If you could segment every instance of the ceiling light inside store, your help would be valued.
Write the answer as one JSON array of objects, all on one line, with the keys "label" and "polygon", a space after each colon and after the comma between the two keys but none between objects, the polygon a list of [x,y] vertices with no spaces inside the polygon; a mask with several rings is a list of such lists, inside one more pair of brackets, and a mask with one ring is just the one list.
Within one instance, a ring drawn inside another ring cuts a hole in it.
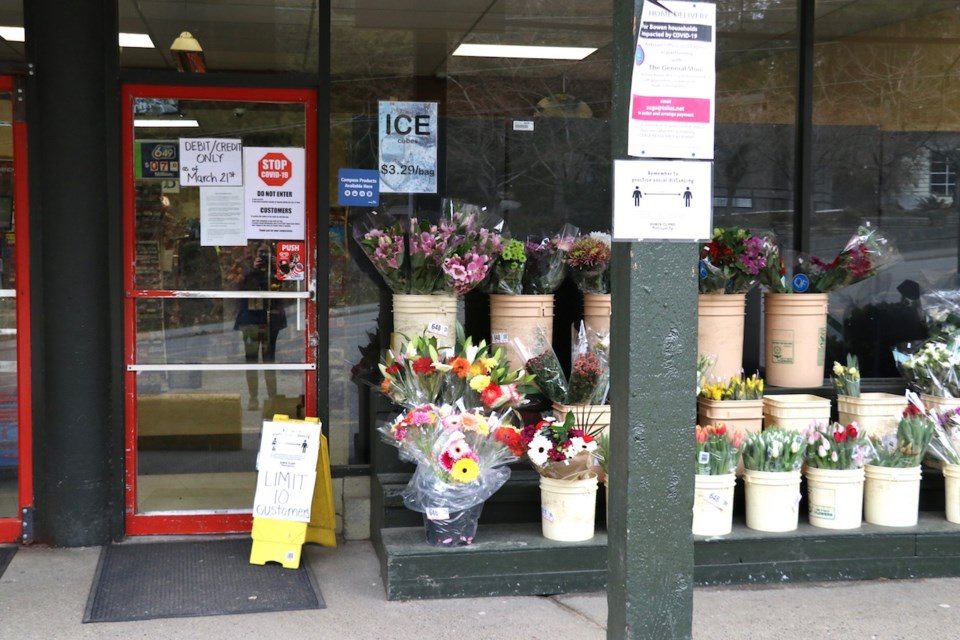
[{"label": "ceiling light inside store", "polygon": [[513,58],[572,60],[582,60],[598,49],[587,47],[524,46],[515,45],[462,44],[453,52],[452,56],[475,57]]},{"label": "ceiling light inside store", "polygon": [[25,29],[22,27],[0,26],[0,37],[9,42],[25,42]]},{"label": "ceiling light inside store", "polygon": [[199,127],[199,122],[194,119],[134,119],[134,127],[143,127],[174,128],[179,127],[184,128]]},{"label": "ceiling light inside store", "polygon": [[[120,32],[118,35],[118,42],[121,47],[134,48],[156,48],[148,34],[142,33],[128,33]],[[0,38],[9,42],[25,42],[25,29],[22,27],[0,26]]]},{"label": "ceiling light inside store", "polygon": [[121,47],[134,48],[146,48],[151,49],[156,47],[149,35],[144,33],[129,33],[119,32],[119,44]]}]

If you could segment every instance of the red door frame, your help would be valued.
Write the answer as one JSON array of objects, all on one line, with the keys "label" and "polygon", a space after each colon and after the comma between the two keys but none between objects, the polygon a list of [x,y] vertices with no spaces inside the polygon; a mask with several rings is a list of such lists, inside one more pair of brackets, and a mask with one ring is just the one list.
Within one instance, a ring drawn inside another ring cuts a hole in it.
[{"label": "red door frame", "polygon": [[[134,290],[135,245],[134,216],[135,212],[133,100],[140,97],[251,102],[297,103],[304,104],[306,173],[306,254],[312,257],[312,263],[308,267],[307,282],[316,282],[316,213],[317,182],[316,178],[317,136],[316,124],[317,102],[315,91],[304,89],[280,89],[125,85],[122,90],[123,164],[123,218],[125,361],[125,441],[126,449],[125,472],[126,487],[125,508],[125,530],[128,535],[223,533],[251,531],[253,514],[140,514],[136,512],[137,494],[136,372],[129,367],[135,363],[136,332],[135,321],[135,307],[138,297],[148,297]],[[308,299],[306,304],[305,363],[314,365],[313,369],[305,371],[305,415],[316,415],[316,351],[310,344],[310,336],[316,335],[316,299]]]},{"label": "red door frame", "polygon": [[[32,421],[31,400],[31,344],[30,321],[29,224],[26,123],[17,119],[15,105],[11,105],[14,116],[12,120],[14,173],[14,226],[16,237],[14,250],[16,275],[17,373],[18,465],[18,491],[19,513],[13,518],[0,518],[0,543],[20,540],[23,532],[22,521],[24,510],[33,507]],[[14,82],[12,77],[4,76],[0,78],[0,91],[10,92],[13,100]]]}]

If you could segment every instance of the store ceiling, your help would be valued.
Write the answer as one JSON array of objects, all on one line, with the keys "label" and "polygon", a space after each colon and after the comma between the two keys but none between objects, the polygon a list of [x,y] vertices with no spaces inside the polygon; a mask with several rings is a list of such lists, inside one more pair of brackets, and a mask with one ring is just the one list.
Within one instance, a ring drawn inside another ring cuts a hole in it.
[{"label": "store ceiling", "polygon": [[[209,71],[317,71],[321,11],[331,11],[331,71],[334,76],[389,77],[416,75],[477,74],[544,75],[559,71],[568,77],[593,77],[601,69],[610,72],[613,0],[331,0],[329,5],[318,0],[118,0],[120,31],[150,34],[157,49],[124,49],[120,55],[123,68],[176,68],[168,47],[181,31],[190,31],[203,44]],[[719,67],[770,54],[796,39],[796,0],[719,0],[718,5]],[[957,0],[870,0],[816,0],[818,39],[848,38],[894,22],[939,12],[957,19]],[[599,50],[581,62],[495,60],[450,57],[450,53],[460,42],[593,46]],[[22,26],[22,5],[30,0],[0,0],[0,25]],[[0,59],[23,60],[23,43],[0,41]]]}]

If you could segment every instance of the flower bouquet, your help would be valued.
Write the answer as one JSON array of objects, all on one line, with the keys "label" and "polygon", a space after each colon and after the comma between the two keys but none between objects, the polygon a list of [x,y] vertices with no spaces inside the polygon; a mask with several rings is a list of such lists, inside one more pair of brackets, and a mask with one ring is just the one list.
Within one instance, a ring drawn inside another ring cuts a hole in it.
[{"label": "flower bouquet", "polygon": [[845,366],[838,362],[833,362],[832,377],[833,385],[839,396],[860,397],[860,375],[857,356],[851,354],[847,354]]},{"label": "flower bouquet", "polygon": [[924,315],[929,338],[943,342],[949,341],[952,336],[960,335],[960,290],[934,290],[922,294],[920,300]]},{"label": "flower bouquet", "polygon": [[452,243],[452,248],[444,259],[442,266],[447,286],[459,295],[464,295],[485,280],[500,255],[503,248],[501,233],[504,221],[493,213],[472,208],[454,213],[452,221],[455,227]]},{"label": "flower bouquet", "polygon": [[355,221],[352,228],[354,238],[393,293],[408,293],[410,284],[409,266],[406,250],[404,225],[392,215],[373,211],[365,214]]},{"label": "flower bouquet", "polygon": [[611,238],[609,233],[594,232],[586,235],[579,236],[572,244],[567,259],[567,263],[571,276],[581,292],[595,294],[610,294],[610,276]]},{"label": "flower bouquet", "polygon": [[410,221],[408,261],[410,270],[410,284],[408,294],[430,294],[444,289],[443,265],[449,251],[454,229],[453,223],[443,218],[437,223],[411,216]]},{"label": "flower bouquet", "polygon": [[516,239],[508,239],[503,244],[503,249],[494,265],[489,278],[485,285],[486,293],[499,294],[519,295],[523,293],[523,274],[527,259],[523,242]]},{"label": "flower bouquet", "polygon": [[746,523],[748,528],[773,532],[791,531],[797,529],[800,497],[800,471],[807,448],[807,441],[800,432],[772,426],[759,433],[751,433],[747,435],[742,451],[745,474]]},{"label": "flower bouquet", "polygon": [[528,235],[524,249],[527,258],[523,276],[523,294],[542,295],[554,293],[562,283],[566,275],[566,261],[578,231],[577,227],[568,223],[562,227],[560,232],[552,236],[544,236]]},{"label": "flower bouquet", "polygon": [[944,340],[934,339],[925,341],[919,349],[911,351],[899,346],[893,349],[894,360],[901,374],[913,389],[930,397],[943,398],[960,398],[960,337],[956,336]]},{"label": "flower bouquet", "polygon": [[928,457],[942,462],[945,487],[946,518],[949,522],[960,524],[960,417],[956,410],[951,409],[938,414],[934,430],[934,435],[928,447]]},{"label": "flower bouquet", "polygon": [[864,517],[866,521],[874,524],[899,527],[916,525],[918,517],[921,463],[934,434],[937,421],[937,410],[928,410],[914,393],[907,392],[908,404],[899,421],[896,434],[870,438],[874,458],[866,467],[866,480],[864,506]]},{"label": "flower bouquet", "polygon": [[767,267],[767,259],[772,245],[765,244],[764,238],[741,228],[714,228],[711,242],[701,245],[699,273],[699,293],[746,293],[760,282],[760,273]]},{"label": "flower bouquet", "polygon": [[385,441],[397,447],[402,458],[417,463],[416,471],[402,494],[406,507],[423,514],[427,542],[438,545],[460,546],[472,544],[483,503],[507,481],[511,471],[506,465],[517,459],[497,434],[501,429],[516,430],[494,415],[486,416],[479,412],[464,412],[448,405],[423,405],[403,413],[392,423],[381,428]]},{"label": "flower bouquet", "polygon": [[596,495],[598,484],[599,452],[595,434],[576,426],[573,415],[569,413],[563,423],[550,417],[524,427],[520,436],[520,441],[525,450],[525,455],[540,475],[542,530],[545,538],[564,541],[581,541],[593,538],[596,513]]},{"label": "flower bouquet", "polygon": [[701,425],[713,425],[722,424],[748,432],[759,432],[762,427],[764,382],[756,373],[745,379],[742,374],[731,378],[726,382],[705,383],[701,387],[697,397],[698,419]]},{"label": "flower bouquet", "polygon": [[863,508],[864,466],[870,459],[871,451],[867,436],[853,424],[830,423],[815,425],[807,431],[806,475],[808,491],[808,510],[810,525],[832,529],[852,529],[861,526]]},{"label": "flower bouquet", "polygon": [[729,534],[732,529],[733,499],[736,480],[735,472],[743,437],[740,430],[730,432],[724,424],[695,427],[696,448],[695,485],[692,531],[694,535],[712,536]]}]

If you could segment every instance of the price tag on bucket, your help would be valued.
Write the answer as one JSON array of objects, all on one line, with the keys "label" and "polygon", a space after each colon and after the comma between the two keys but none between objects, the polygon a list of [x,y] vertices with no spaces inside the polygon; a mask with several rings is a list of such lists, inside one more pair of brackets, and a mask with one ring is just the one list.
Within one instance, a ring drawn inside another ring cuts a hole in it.
[{"label": "price tag on bucket", "polygon": [[431,321],[427,326],[427,332],[436,335],[445,337],[449,335],[449,326],[438,321]]},{"label": "price tag on bucket", "polygon": [[720,494],[716,492],[710,492],[705,498],[707,502],[722,511],[724,511],[729,508],[730,502]]},{"label": "price tag on bucket", "polygon": [[436,521],[449,520],[449,508],[427,508],[426,513],[427,519],[431,521]]},{"label": "price tag on bucket", "polygon": [[492,332],[491,343],[498,345],[507,344],[509,341],[508,337],[508,333],[503,331]]},{"label": "price tag on bucket", "polygon": [[706,451],[701,451],[698,455],[698,463],[702,465],[708,464],[710,460],[710,454]]}]

